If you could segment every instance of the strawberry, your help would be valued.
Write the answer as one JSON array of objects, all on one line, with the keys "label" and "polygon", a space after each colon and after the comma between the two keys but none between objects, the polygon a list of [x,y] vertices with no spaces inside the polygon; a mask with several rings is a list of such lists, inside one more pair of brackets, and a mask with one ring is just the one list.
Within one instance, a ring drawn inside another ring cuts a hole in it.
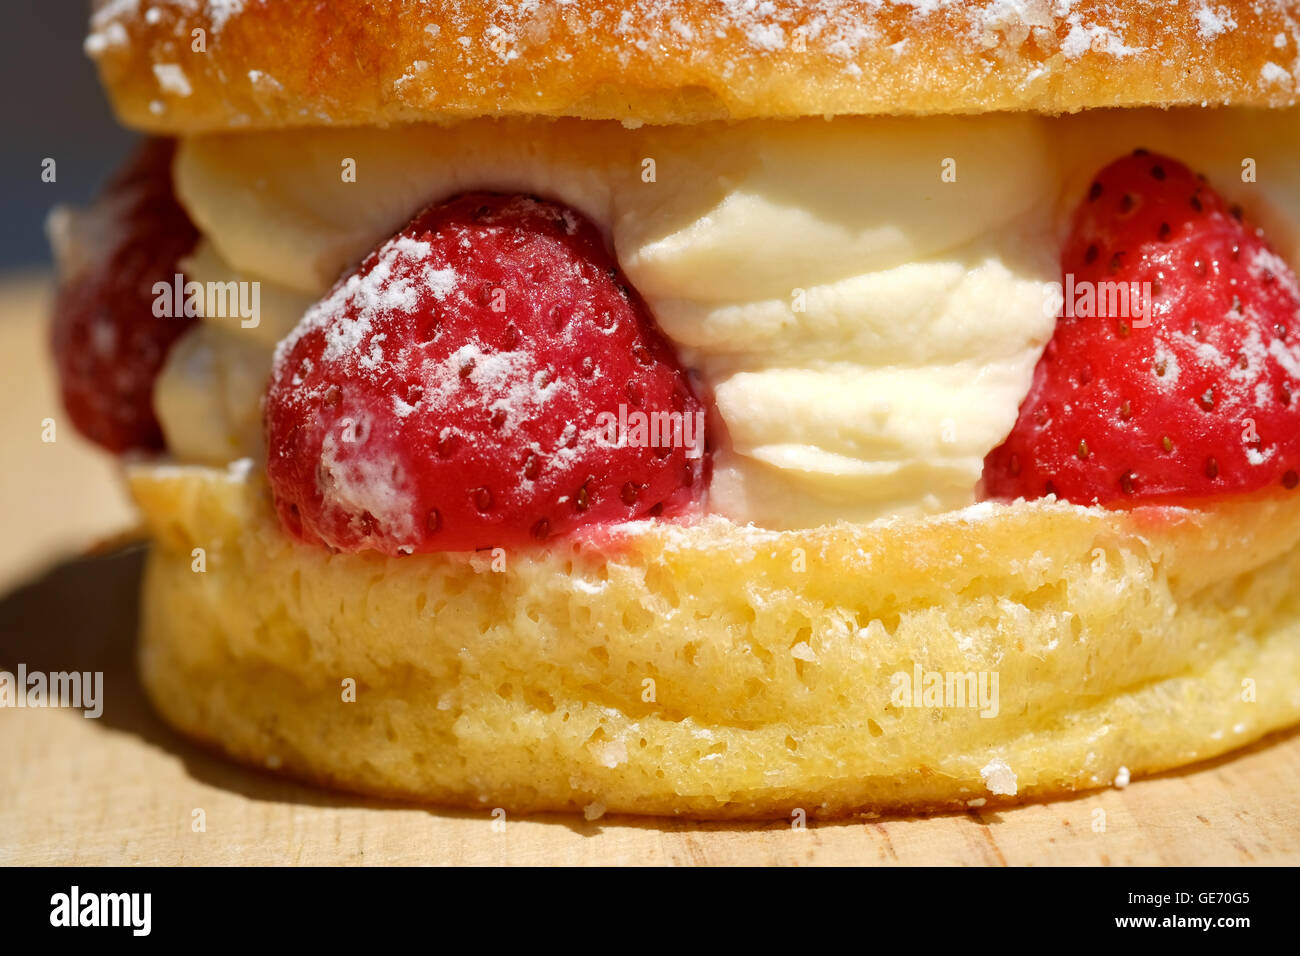
[{"label": "strawberry", "polygon": [[[1157,501],[1170,503],[1300,484],[1300,409],[1294,397],[1300,390],[1300,288],[1293,273],[1255,230],[1200,177],[1175,160],[1140,150],[1102,169],[1076,210],[1062,256],[1068,305],[1041,359],[1011,435],[985,459],[984,484],[987,496],[1000,498],[1056,496],[1076,503],[1120,506]],[[1148,307],[1125,316],[1087,314],[1087,292],[1103,283],[1150,283],[1137,298]]]},{"label": "strawberry", "polygon": [[[708,460],[694,426],[703,419],[702,406],[641,298],[629,287],[593,224],[563,206],[527,197],[474,192],[428,208],[375,250],[306,315],[277,351],[265,406],[269,478],[281,522],[295,536],[336,549],[394,554],[517,546],[546,540],[586,525],[681,512],[704,491]],[[636,432],[610,429],[611,420],[630,420],[634,413],[671,413],[686,426],[672,440],[638,441]]]},{"label": "strawberry", "polygon": [[165,445],[152,405],[153,384],[173,343],[196,322],[193,317],[155,317],[153,284],[164,280],[171,287],[181,258],[193,249],[199,234],[173,193],[170,167],[175,145],[171,140],[148,139],[109,183],[90,209],[59,221],[73,234],[56,237],[77,251],[85,250],[84,261],[70,262],[54,303],[52,343],[63,403],[75,427],[92,441],[115,453],[134,449],[157,450]]}]

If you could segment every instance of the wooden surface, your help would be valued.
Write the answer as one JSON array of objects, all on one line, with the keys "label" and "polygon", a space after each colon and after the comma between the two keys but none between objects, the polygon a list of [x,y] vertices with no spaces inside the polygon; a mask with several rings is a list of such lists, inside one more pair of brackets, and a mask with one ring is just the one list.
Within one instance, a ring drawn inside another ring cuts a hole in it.
[{"label": "wooden surface", "polygon": [[[747,826],[607,817],[594,822],[564,817],[509,819],[495,828],[489,815],[385,804],[309,789],[228,762],[189,744],[161,724],[142,697],[132,666],[140,550],[120,548],[97,557],[67,560],[70,555],[132,526],[130,511],[107,463],[73,436],[55,402],[43,353],[43,285],[35,280],[0,281],[0,372],[8,405],[0,423],[4,468],[0,468],[0,668],[103,670],[105,711],[97,721],[68,710],[0,710],[0,864],[329,864],[333,863],[478,864],[1167,864],[1300,863],[1300,733],[1281,734],[1224,759],[1115,789],[1005,811],[813,824],[801,830],[782,823]],[[56,443],[40,442],[42,418],[59,421]],[[195,810],[203,811],[205,830],[194,832]]]}]

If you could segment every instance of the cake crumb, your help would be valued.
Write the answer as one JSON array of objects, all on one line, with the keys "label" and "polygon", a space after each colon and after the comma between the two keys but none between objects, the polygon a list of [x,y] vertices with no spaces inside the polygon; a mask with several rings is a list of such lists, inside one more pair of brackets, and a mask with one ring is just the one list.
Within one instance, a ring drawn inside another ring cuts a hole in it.
[{"label": "cake crumb", "polygon": [[606,768],[614,769],[628,761],[626,746],[620,739],[606,742],[590,744],[590,749],[598,764]]},{"label": "cake crumb", "polygon": [[791,656],[799,660],[810,662],[814,662],[818,659],[815,652],[808,643],[804,641],[800,641],[791,647]]},{"label": "cake crumb", "polygon": [[1016,776],[1006,762],[999,758],[995,758],[987,763],[980,771],[981,777],[990,793],[1002,795],[1015,795],[1018,789]]}]

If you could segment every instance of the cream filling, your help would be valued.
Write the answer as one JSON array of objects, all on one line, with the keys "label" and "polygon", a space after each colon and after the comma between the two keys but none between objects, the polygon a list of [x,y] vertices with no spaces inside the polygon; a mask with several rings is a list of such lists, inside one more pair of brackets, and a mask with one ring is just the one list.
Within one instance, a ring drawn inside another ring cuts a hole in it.
[{"label": "cream filling", "polygon": [[[571,204],[602,226],[627,274],[716,402],[718,447],[708,509],[737,521],[784,529],[944,511],[973,503],[984,456],[1008,434],[1054,322],[1063,220],[1093,173],[1113,157],[1139,145],[1166,151],[1208,174],[1215,185],[1260,218],[1284,253],[1296,251],[1292,225],[1300,222],[1300,161],[1293,113],[1136,110],[1051,119],[1020,115],[955,118],[855,118],[629,130],[615,124],[568,121],[475,121],[449,126],[291,131],[194,137],[184,141],[176,164],[177,191],[205,236],[185,270],[194,281],[260,281],[260,323],[244,329],[237,318],[212,318],[177,347],[157,387],[154,403],[177,458],[218,463],[261,452],[258,405],[274,345],[336,278],[429,202],[471,189],[531,192]],[[1257,183],[1241,182],[1246,158],[1255,160]]]}]

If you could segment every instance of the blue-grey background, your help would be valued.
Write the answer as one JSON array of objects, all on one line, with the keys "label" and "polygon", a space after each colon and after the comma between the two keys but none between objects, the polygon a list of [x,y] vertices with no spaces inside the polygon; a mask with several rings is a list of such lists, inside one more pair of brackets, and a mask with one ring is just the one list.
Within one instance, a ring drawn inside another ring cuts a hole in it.
[{"label": "blue-grey background", "polygon": [[[91,197],[129,150],[135,136],[118,126],[99,84],[94,66],[81,49],[89,14],[90,0],[0,0],[4,23],[0,30],[0,143],[0,271],[45,265],[51,261],[42,226],[47,210],[57,202],[82,202]],[[47,156],[57,160],[57,182],[41,182],[41,162]]]}]

